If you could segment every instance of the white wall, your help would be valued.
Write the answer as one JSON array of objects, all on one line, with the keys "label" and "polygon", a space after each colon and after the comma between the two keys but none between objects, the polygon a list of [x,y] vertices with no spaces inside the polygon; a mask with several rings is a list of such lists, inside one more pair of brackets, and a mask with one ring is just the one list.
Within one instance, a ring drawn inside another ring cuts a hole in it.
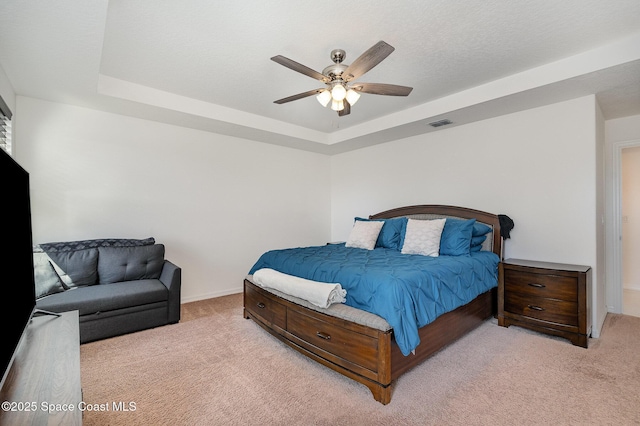
[{"label": "white wall", "polygon": [[[604,306],[604,294],[597,294],[598,265],[604,262],[598,259],[597,236],[603,226],[596,203],[597,187],[602,180],[597,163],[600,158],[596,131],[598,112],[594,96],[582,98],[465,125],[338,155],[331,157],[332,181],[332,240],[343,240],[347,238],[354,216],[364,216],[398,206],[417,204],[452,204],[508,215],[516,222],[510,238],[506,243],[505,257],[588,265],[593,268],[594,296],[601,301],[594,306]],[[594,326],[598,327],[604,314],[596,308],[593,313]]]},{"label": "white wall", "polygon": [[636,115],[627,117],[609,120],[606,123],[605,131],[606,133],[606,141],[608,145],[616,142],[636,140],[640,139],[640,115]]},{"label": "white wall", "polygon": [[261,253],[272,248],[308,245],[347,239],[353,218],[404,205],[430,203],[459,205],[508,215],[516,221],[511,240],[506,241],[505,256],[590,265],[594,270],[594,324],[597,329],[604,304],[601,253],[598,249],[602,208],[597,207],[601,182],[601,117],[594,96],[590,96],[328,157],[322,155],[18,96],[16,126],[20,135],[18,160],[32,173],[35,242],[105,237],[154,238],[167,245],[167,257],[183,267],[184,301],[239,292],[243,276]]},{"label": "white wall", "polygon": [[166,245],[166,257],[183,268],[183,302],[241,291],[242,279],[261,253],[272,248],[325,243],[330,237],[330,204],[329,159],[322,155],[71,106],[18,96],[17,101],[16,125],[19,138],[18,160],[31,173],[34,243],[65,240],[115,237],[130,238],[155,237],[157,241]]},{"label": "white wall", "polygon": [[622,237],[623,287],[629,289],[640,290],[640,264],[637,259],[640,259],[640,146],[622,149]]}]

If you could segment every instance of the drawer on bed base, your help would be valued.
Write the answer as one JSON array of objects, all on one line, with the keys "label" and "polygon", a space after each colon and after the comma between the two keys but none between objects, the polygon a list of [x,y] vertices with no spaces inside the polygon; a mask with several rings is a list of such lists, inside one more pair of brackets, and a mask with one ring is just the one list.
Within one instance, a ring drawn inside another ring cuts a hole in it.
[{"label": "drawer on bed base", "polygon": [[289,309],[287,317],[287,331],[308,343],[347,361],[375,372],[378,368],[378,340],[370,336],[352,331],[339,326],[305,314],[293,309]]},{"label": "drawer on bed base", "polygon": [[286,329],[287,307],[274,300],[266,295],[265,292],[259,292],[250,287],[245,284],[245,296],[244,307],[247,310],[268,326],[272,327],[274,326],[284,330]]}]

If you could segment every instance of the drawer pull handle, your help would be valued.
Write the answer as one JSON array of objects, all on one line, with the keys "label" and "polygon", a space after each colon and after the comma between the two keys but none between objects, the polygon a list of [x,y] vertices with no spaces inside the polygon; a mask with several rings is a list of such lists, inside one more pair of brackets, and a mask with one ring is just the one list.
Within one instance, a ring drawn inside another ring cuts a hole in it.
[{"label": "drawer pull handle", "polygon": [[323,332],[318,331],[316,334],[316,336],[321,338],[325,340],[330,340],[331,338],[331,336],[330,335]]},{"label": "drawer pull handle", "polygon": [[528,285],[533,287],[540,288],[545,288],[546,286],[542,284],[534,283],[529,283]]},{"label": "drawer pull handle", "polygon": [[527,305],[529,309],[535,310],[538,311],[544,311],[544,308],[534,305],[528,304],[530,305]]},{"label": "drawer pull handle", "polygon": [[261,309],[263,309],[267,306],[264,303],[260,302],[258,304],[257,302],[257,307]]}]

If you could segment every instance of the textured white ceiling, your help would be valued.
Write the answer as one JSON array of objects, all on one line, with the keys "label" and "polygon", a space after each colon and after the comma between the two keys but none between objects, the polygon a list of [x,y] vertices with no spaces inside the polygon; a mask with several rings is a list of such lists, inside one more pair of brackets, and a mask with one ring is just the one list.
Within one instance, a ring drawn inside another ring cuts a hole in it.
[{"label": "textured white ceiling", "polygon": [[[306,149],[334,152],[432,130],[425,123],[444,116],[454,117],[457,124],[583,95],[596,94],[606,119],[640,113],[640,0],[543,0],[529,1],[497,0],[359,0],[311,2],[288,0],[255,1],[199,0],[168,1],[150,0],[5,0],[0,3],[0,63],[18,94],[70,103]],[[347,51],[347,65],[380,39],[397,48],[390,56],[357,81],[398,84],[415,88],[407,98],[364,94],[348,116],[342,118],[310,97],[279,106],[272,101],[322,86],[320,82],[270,61],[270,56],[283,55],[318,71],[331,64],[329,52],[337,47]]]}]

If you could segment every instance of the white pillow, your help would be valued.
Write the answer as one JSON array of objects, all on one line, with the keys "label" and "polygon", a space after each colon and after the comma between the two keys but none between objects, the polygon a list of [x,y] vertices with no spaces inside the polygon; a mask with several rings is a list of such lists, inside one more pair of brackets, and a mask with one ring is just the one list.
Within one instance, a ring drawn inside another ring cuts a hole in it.
[{"label": "white pillow", "polygon": [[439,257],[439,252],[441,235],[445,225],[446,219],[422,220],[408,219],[404,242],[401,251],[402,254],[416,254],[434,257]]},{"label": "white pillow", "polygon": [[345,246],[348,247],[359,248],[373,250],[380,232],[384,223],[383,221],[363,221],[357,220],[355,222]]}]

